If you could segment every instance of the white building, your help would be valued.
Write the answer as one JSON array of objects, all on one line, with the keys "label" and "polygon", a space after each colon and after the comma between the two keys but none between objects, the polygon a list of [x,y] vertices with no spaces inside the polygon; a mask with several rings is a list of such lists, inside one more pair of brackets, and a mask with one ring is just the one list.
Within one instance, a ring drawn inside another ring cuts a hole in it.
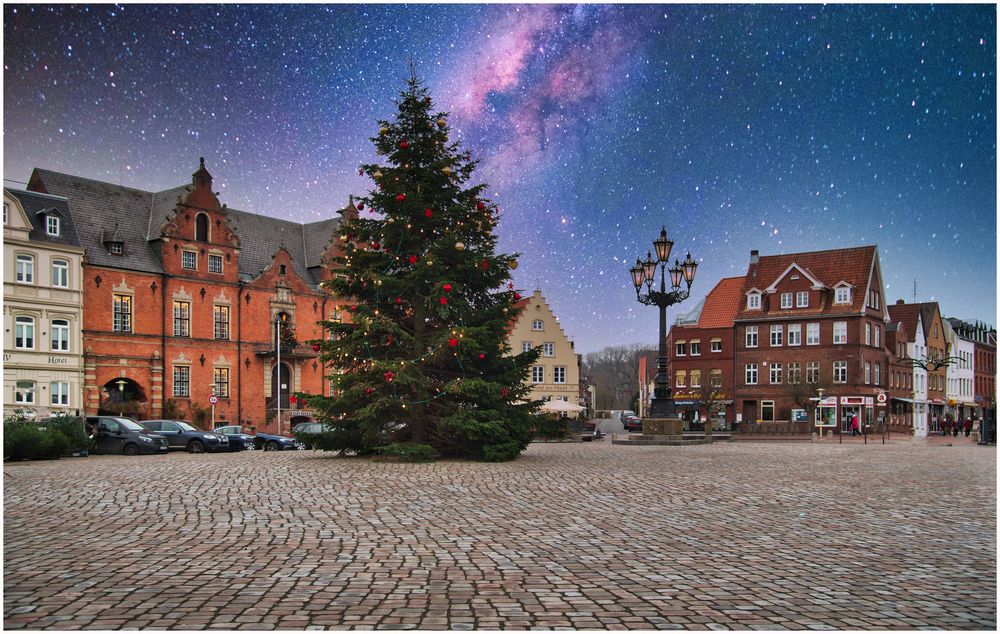
[{"label": "white building", "polygon": [[[913,368],[913,427],[915,436],[927,436],[929,428],[928,413],[928,371],[915,364]],[[926,340],[921,316],[917,314],[917,326],[914,330],[914,341],[907,344],[907,356],[912,359],[925,359],[927,354]]]},{"label": "white building", "polygon": [[36,418],[58,412],[75,413],[83,409],[82,272],[83,251],[65,198],[4,188],[3,211],[4,251],[4,417],[18,410]]},{"label": "white building", "polygon": [[942,322],[948,347],[947,355],[956,359],[947,367],[946,378],[946,400],[949,412],[955,419],[960,420],[973,416],[976,408],[974,397],[974,343],[957,335],[949,319],[943,319]]}]

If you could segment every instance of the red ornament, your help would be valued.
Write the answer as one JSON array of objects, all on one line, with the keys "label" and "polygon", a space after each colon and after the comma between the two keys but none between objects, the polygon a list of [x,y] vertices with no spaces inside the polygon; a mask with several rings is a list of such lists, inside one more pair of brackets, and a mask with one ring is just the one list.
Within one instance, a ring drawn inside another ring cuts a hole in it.
[{"label": "red ornament", "polygon": [[365,394],[369,396],[374,392],[374,389],[370,387],[366,387],[365,390]]},{"label": "red ornament", "polygon": [[404,202],[406,198],[405,194],[401,194],[398,194],[396,198],[397,202]]},{"label": "red ornament", "polygon": [[521,299],[521,295],[520,294],[515,292],[514,294],[514,298],[515,300],[519,300]]},{"label": "red ornament", "polygon": [[389,347],[393,342],[393,336],[391,335],[389,335],[386,345],[386,347]]},{"label": "red ornament", "polygon": [[439,300],[442,306],[443,305],[447,305],[448,302],[446,297],[440,297]]},{"label": "red ornament", "polygon": [[480,360],[484,360],[486,357],[486,355],[484,353],[480,353],[479,358]]},{"label": "red ornament", "polygon": [[426,208],[424,214],[425,212],[425,217],[430,218],[433,216],[433,213],[431,208]]},{"label": "red ornament", "polygon": [[397,305],[402,304],[402,299],[399,297],[397,297],[395,301],[395,302]]},{"label": "red ornament", "polygon": [[502,388],[504,389],[501,389],[501,396],[505,398],[509,397],[510,391],[510,390],[506,388]]},{"label": "red ornament", "polygon": [[410,255],[408,259],[410,264],[414,264],[418,261],[418,257],[415,255]]},{"label": "red ornament", "polygon": [[449,341],[449,346],[452,347],[456,347],[459,341],[455,338],[450,338]]},{"label": "red ornament", "polygon": [[373,250],[377,250],[376,251],[380,249],[380,244],[376,242],[377,243],[373,243],[372,246]]},{"label": "red ornament", "polygon": [[479,210],[483,210],[487,207],[486,206],[483,202],[479,202],[477,205],[477,209]]},{"label": "red ornament", "polygon": [[359,210],[359,211],[364,209],[364,205],[363,203],[359,203],[356,208]]},{"label": "red ornament", "polygon": [[320,345],[318,344],[313,344],[313,346],[312,347],[315,352],[318,352],[320,349]]},{"label": "red ornament", "polygon": [[485,258],[482,262],[482,267],[484,270],[488,269],[488,263],[486,259]]},{"label": "red ornament", "polygon": [[291,395],[289,398],[289,399],[291,403],[295,403],[297,402],[297,398],[295,395]]},{"label": "red ornament", "polygon": [[357,307],[356,305],[352,305],[349,309],[351,312],[355,312],[357,311]]},{"label": "red ornament", "polygon": [[396,375],[393,371],[389,370],[391,371],[387,371],[384,375],[386,381],[391,383]]},{"label": "red ornament", "polygon": [[359,169],[358,174],[360,175],[358,176],[363,176],[363,170]]},{"label": "red ornament", "polygon": [[450,292],[453,288],[451,284],[447,283],[443,285],[443,290],[446,292]]},{"label": "red ornament", "polygon": [[408,142],[404,140],[405,141],[401,141],[399,144],[400,149],[406,149],[409,147],[409,143]]}]

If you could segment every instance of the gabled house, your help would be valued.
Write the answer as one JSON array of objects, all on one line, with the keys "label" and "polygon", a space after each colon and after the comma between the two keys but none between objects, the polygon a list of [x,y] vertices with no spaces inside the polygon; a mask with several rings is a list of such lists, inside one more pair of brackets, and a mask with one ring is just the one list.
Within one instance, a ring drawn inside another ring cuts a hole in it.
[{"label": "gabled house", "polygon": [[[877,247],[871,246],[760,257],[754,249],[740,293],[742,300],[734,318],[736,356],[735,363],[736,421],[744,423],[790,421],[802,425],[804,432],[817,422],[846,431],[855,414],[862,425],[874,425],[886,418],[887,408],[876,406],[879,393],[887,387],[888,357],[884,342],[888,314],[883,302],[884,292]],[[807,404],[819,401],[814,420],[807,420]]]},{"label": "gabled house", "polygon": [[516,354],[535,348],[541,348],[541,354],[530,372],[529,378],[532,388],[530,400],[561,400],[580,405],[583,400],[580,387],[580,355],[575,352],[574,344],[565,333],[558,319],[544,298],[540,289],[535,289],[531,296],[520,299],[514,306],[521,310],[517,317],[511,320],[508,326],[508,340],[512,353]]},{"label": "gabled house", "polygon": [[[939,307],[936,302],[930,302],[907,304],[901,299],[888,307],[892,321],[904,321],[908,331],[915,333],[914,341],[915,345],[910,355],[914,366],[915,398],[915,416],[914,431],[915,435],[924,435],[928,432],[936,432],[940,430],[940,422],[945,418],[946,398],[948,345]],[[926,419],[922,416],[920,407],[922,390],[927,393],[924,397],[926,404]]]}]

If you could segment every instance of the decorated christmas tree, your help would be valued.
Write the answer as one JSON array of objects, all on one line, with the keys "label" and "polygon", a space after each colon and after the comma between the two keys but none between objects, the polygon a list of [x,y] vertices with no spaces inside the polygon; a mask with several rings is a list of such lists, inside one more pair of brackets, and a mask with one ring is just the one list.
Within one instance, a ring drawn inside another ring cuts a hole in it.
[{"label": "decorated christmas tree", "polygon": [[343,222],[338,235],[345,249],[339,276],[326,284],[336,297],[349,303],[350,320],[324,323],[336,336],[320,345],[336,391],[335,398],[309,397],[309,405],[337,430],[331,449],[349,449],[364,453],[431,447],[437,454],[495,461],[515,459],[531,440],[536,402],[528,402],[527,374],[538,355],[537,349],[512,356],[506,340],[509,321],[517,315],[519,295],[510,282],[510,269],[517,267],[516,254],[495,253],[498,208],[483,197],[485,184],[469,185],[476,163],[450,139],[446,113],[434,113],[429,93],[414,76],[400,96],[395,121],[380,121],[377,136],[372,139],[383,162],[360,167],[374,181],[375,189],[357,201],[358,210],[369,209],[374,217]]}]

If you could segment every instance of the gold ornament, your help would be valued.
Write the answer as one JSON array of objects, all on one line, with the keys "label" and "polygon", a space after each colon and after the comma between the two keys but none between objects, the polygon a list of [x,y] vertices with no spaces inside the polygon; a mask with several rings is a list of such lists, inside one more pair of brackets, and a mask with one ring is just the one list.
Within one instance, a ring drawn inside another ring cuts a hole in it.
[{"label": "gold ornament", "polygon": [[340,239],[343,242],[347,242],[348,240],[348,236],[346,235],[342,235],[341,234]]},{"label": "gold ornament", "polygon": [[518,261],[515,259],[511,259],[508,263],[509,267],[513,270],[517,269],[518,267]]},{"label": "gold ornament", "polygon": [[389,131],[389,127],[384,126],[382,127],[381,127],[379,132],[382,136],[386,135]]},{"label": "gold ornament", "polygon": [[381,171],[377,171],[373,174],[373,178],[377,181],[381,179],[383,175]]},{"label": "gold ornament", "polygon": [[446,125],[446,120],[442,117],[437,120],[437,124],[439,128],[444,128]]},{"label": "gold ornament", "polygon": [[442,171],[446,176],[450,176],[452,172],[451,168],[446,166],[446,167],[443,168]]},{"label": "gold ornament", "polygon": [[455,249],[458,251],[464,251],[465,249],[465,245],[463,242],[459,241],[455,243]]}]

